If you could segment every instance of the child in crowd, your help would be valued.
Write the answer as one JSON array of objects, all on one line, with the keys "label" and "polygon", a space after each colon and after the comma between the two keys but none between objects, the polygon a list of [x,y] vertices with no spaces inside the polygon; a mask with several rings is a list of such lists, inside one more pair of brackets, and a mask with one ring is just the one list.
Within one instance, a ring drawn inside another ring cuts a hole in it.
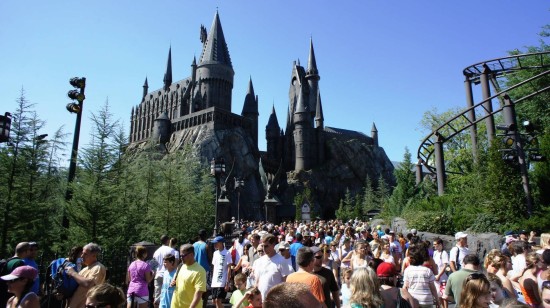
[{"label": "child in crowd", "polygon": [[248,306],[249,304],[248,300],[244,300],[241,305],[237,305],[237,303],[240,303],[242,299],[246,296],[246,283],[247,279],[246,275],[240,273],[235,276],[234,281],[237,288],[232,294],[230,299],[230,303],[231,303],[233,308],[242,308]]},{"label": "child in crowd", "polygon": [[347,307],[349,303],[351,295],[350,282],[353,271],[349,268],[345,269],[342,275],[343,282],[341,287],[341,291],[342,295],[341,294],[342,303],[342,307]]},{"label": "child in crowd", "polygon": [[232,307],[241,307],[242,304],[246,299],[249,303],[250,304],[244,308],[261,308],[262,306],[262,297],[261,293],[259,289],[255,287],[254,287],[252,288],[251,288],[246,292],[244,297],[235,305]]},{"label": "child in crowd", "polygon": [[224,239],[222,236],[218,236],[212,240],[215,249],[212,260],[213,269],[212,282],[211,286],[212,288],[212,298],[217,308],[223,307],[222,300],[226,298],[227,292],[229,291],[229,287],[230,265],[233,263],[231,255],[225,248]]}]

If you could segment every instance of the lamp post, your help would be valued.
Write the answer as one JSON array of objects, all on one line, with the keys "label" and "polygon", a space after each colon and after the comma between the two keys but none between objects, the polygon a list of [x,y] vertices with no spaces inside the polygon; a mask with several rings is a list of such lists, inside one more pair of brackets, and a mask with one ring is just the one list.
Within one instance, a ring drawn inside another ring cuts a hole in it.
[{"label": "lamp post", "polygon": [[[76,89],[68,91],[68,97],[77,101],[77,103],[73,102],[67,104],[66,109],[71,113],[76,113],[76,119],[71,156],[69,168],[67,187],[65,199],[68,203],[72,198],[72,190],[70,186],[75,177],[77,158],[79,139],[83,104],[85,97],[84,93],[86,82],[86,78],[82,77],[82,78],[75,77],[70,80],[70,84]],[[69,227],[69,223],[68,218],[64,212],[62,221],[62,225],[65,229]]]},{"label": "lamp post", "polygon": [[238,208],[237,219],[237,223],[240,224],[240,193],[242,188],[244,188],[244,184],[245,184],[244,180],[241,178],[235,178],[235,190],[237,191],[237,195],[238,199],[237,202]]},{"label": "lamp post", "polygon": [[211,176],[214,176],[216,180],[215,204],[215,217],[214,232],[213,236],[217,236],[218,232],[218,192],[220,188],[220,181],[221,177],[225,174],[225,164],[223,158],[218,159],[212,158],[211,162],[210,169]]},{"label": "lamp post", "polygon": [[9,112],[5,112],[5,115],[0,115],[0,143],[9,141],[9,135],[11,127],[11,115]]},{"label": "lamp post", "polygon": [[[15,162],[17,155],[17,150],[15,150],[13,163],[9,179],[8,180],[8,194],[6,207],[4,213],[4,224],[2,228],[1,243],[0,252],[2,256],[5,255],[5,250],[7,239],[8,223],[7,223],[11,206],[11,193],[13,186],[13,178],[15,170]],[[11,126],[11,114],[7,111],[4,116],[0,115],[0,143],[7,142],[9,141],[9,137]]]}]

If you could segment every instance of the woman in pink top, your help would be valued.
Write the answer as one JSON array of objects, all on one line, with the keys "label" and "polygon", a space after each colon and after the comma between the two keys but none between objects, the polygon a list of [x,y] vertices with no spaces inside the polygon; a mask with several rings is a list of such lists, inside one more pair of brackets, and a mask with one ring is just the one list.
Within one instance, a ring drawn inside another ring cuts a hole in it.
[{"label": "woman in pink top", "polygon": [[137,246],[135,251],[137,259],[131,263],[128,269],[126,281],[128,285],[127,298],[127,307],[129,308],[133,307],[144,308],[148,306],[149,295],[148,284],[154,278],[150,265],[144,261],[147,256],[147,251],[145,247],[141,246]]}]

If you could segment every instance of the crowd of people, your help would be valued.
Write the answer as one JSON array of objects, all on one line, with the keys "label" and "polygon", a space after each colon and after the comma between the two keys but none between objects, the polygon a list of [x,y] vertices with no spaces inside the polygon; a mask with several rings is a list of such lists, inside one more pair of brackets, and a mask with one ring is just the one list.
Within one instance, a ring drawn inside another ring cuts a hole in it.
[{"label": "crowd of people", "polygon": [[[119,307],[205,307],[209,297],[216,307],[223,307],[227,298],[232,307],[326,307],[378,308],[399,307],[523,307],[550,308],[550,246],[535,246],[533,232],[508,232],[504,235],[502,248],[489,251],[484,257],[473,254],[468,247],[468,233],[456,232],[453,248],[446,252],[443,239],[437,238],[431,242],[422,239],[415,229],[405,234],[356,220],[345,222],[335,220],[306,223],[292,222],[279,224],[248,222],[239,224],[232,237],[221,235],[208,239],[205,229],[198,232],[196,239],[179,247],[164,234],[161,238],[161,245],[151,257],[144,246],[135,246],[135,259],[128,265],[125,292],[105,282],[106,268],[99,262],[100,246],[94,243],[72,249],[68,256],[52,262],[52,276],[62,275],[56,289],[66,308]],[[37,264],[34,260],[38,246],[35,242],[23,242],[16,246],[14,257],[7,259],[0,278],[0,307],[40,307]]]}]

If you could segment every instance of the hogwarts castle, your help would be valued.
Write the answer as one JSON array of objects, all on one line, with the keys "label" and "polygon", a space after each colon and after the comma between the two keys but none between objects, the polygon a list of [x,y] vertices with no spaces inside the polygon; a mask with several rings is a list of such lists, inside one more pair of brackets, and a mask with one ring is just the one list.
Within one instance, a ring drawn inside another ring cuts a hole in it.
[{"label": "hogwarts castle", "polygon": [[[171,48],[168,54],[168,60],[162,88],[154,91],[149,91],[147,77],[143,89],[142,101],[131,111],[130,148],[138,149],[146,144],[153,144],[172,152],[189,143],[198,150],[205,163],[214,157],[223,157],[227,163],[233,161],[238,174],[231,174],[245,180],[245,188],[241,196],[240,216],[252,219],[264,219],[266,215],[272,221],[285,217],[290,218],[294,194],[304,187],[304,182],[327,204],[316,204],[323,216],[331,217],[346,189],[355,190],[361,188],[367,175],[372,179],[384,178],[390,185],[394,183],[393,166],[382,148],[378,146],[378,133],[374,124],[370,137],[359,132],[325,126],[319,86],[320,77],[311,40],[307,68],[302,67],[298,61],[293,64],[290,82],[289,101],[285,130],[280,128],[274,106],[266,127],[267,152],[258,151],[258,97],[254,92],[252,80],[248,82],[248,89],[240,116],[231,112],[234,70],[217,11],[209,32],[201,25],[200,37],[203,47],[199,61],[192,60],[189,77],[176,82],[172,81]],[[279,208],[288,210],[267,210],[268,201]],[[236,216],[237,206],[233,206],[227,215]],[[308,180],[295,178],[297,174],[308,174]]]}]

